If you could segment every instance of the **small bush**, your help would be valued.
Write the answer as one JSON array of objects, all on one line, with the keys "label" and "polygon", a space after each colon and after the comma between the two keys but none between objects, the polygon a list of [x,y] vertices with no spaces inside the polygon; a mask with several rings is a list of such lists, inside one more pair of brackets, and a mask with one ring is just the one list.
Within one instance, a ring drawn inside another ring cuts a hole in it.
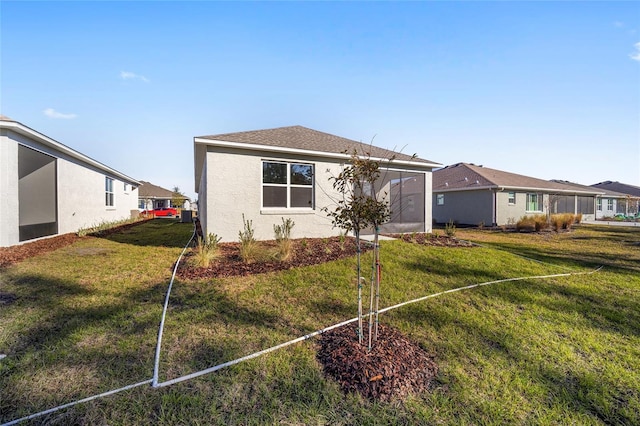
[{"label": "small bush", "polygon": [[533,217],[527,216],[522,216],[516,223],[516,230],[521,231],[534,231],[535,229],[535,221]]},{"label": "small bush", "polygon": [[543,214],[539,214],[541,215],[537,215],[533,216],[533,218],[535,226],[535,230],[538,232],[542,230],[550,228],[549,227],[549,222],[547,216]]},{"label": "small bush", "polygon": [[198,238],[194,252],[193,261],[196,266],[205,268],[209,267],[211,261],[217,257],[218,253],[218,244],[222,238],[210,233],[206,238]]},{"label": "small bush", "polygon": [[251,220],[245,220],[245,216],[242,214],[244,231],[239,231],[240,251],[240,256],[245,263],[252,263],[258,259],[261,251],[259,245],[254,236],[255,231],[253,228]]},{"label": "small bush", "polygon": [[456,227],[454,222],[451,218],[451,220],[445,224],[445,234],[449,237],[454,237],[456,233]]},{"label": "small bush", "polygon": [[551,215],[550,220],[553,226],[553,230],[559,231],[564,229],[567,230],[571,229],[572,225],[576,222],[576,215],[569,213],[559,214]]},{"label": "small bush", "polygon": [[290,219],[286,219],[282,218],[282,225],[274,225],[275,240],[278,247],[277,256],[278,260],[284,261],[288,259],[291,255],[292,247],[291,235],[291,231],[294,226],[294,221]]}]

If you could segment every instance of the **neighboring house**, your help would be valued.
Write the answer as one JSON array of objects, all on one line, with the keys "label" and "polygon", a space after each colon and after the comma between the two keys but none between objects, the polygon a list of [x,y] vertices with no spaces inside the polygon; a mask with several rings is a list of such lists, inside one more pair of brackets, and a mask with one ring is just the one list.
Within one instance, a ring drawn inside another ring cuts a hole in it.
[{"label": "neighboring house", "polygon": [[140,181],[140,185],[138,189],[138,209],[143,210],[150,210],[171,207],[186,209],[190,209],[190,200],[187,196],[180,197],[179,205],[172,205],[174,200],[174,192],[172,191],[150,183],[145,181]]},{"label": "neighboring house", "polygon": [[638,215],[640,211],[640,187],[635,186],[618,182],[608,181],[604,181],[590,186],[606,193],[598,203],[597,218],[605,218],[614,216],[617,214],[622,214],[626,216]]},{"label": "neighboring house", "polygon": [[354,150],[362,156],[368,153],[375,159],[388,159],[395,155],[394,161],[384,163],[379,183],[375,189],[378,194],[385,194],[392,207],[392,220],[381,228],[383,232],[431,231],[431,171],[440,164],[299,126],[194,137],[195,189],[198,194],[199,214],[204,233],[215,233],[225,241],[237,241],[239,233],[243,228],[243,216],[251,221],[258,239],[274,239],[273,225],[281,223],[281,217],[294,220],[293,237],[326,237],[339,234],[341,230],[333,227],[332,222],[323,208],[334,209],[343,195],[333,189],[331,177],[337,177],[348,163]]},{"label": "neighboring house", "polygon": [[0,116],[0,246],[10,246],[29,240],[41,237],[67,233],[104,222],[114,221],[131,217],[132,211],[136,212],[139,182],[80,153],[8,117]]},{"label": "neighboring house", "polygon": [[438,223],[446,223],[451,220],[459,224],[478,225],[501,225],[514,224],[522,217],[528,215],[566,213],[582,214],[584,220],[595,220],[596,197],[604,193],[600,190],[585,186],[544,180],[465,163],[459,163],[434,171],[433,176],[433,220]]}]

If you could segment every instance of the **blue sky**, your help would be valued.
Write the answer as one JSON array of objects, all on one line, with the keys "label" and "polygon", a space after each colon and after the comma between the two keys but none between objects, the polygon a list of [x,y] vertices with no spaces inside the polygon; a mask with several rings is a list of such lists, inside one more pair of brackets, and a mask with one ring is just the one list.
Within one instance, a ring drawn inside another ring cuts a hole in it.
[{"label": "blue sky", "polygon": [[397,150],[447,165],[462,161],[545,179],[564,179],[588,185],[609,179],[640,186],[640,2],[260,2],[0,2],[1,25],[0,112],[130,176],[169,188],[176,186],[193,197],[193,136],[297,125]]}]

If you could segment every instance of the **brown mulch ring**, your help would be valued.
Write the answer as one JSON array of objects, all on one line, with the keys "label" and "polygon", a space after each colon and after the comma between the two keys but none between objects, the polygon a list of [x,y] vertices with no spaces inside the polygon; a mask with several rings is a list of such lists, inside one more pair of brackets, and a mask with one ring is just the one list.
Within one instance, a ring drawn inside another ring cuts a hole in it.
[{"label": "brown mulch ring", "polygon": [[326,375],[334,379],[345,393],[359,392],[366,399],[383,401],[402,400],[408,396],[422,393],[428,391],[438,369],[433,356],[418,345],[405,337],[398,331],[382,324],[379,325],[378,338],[369,353],[368,348],[368,326],[364,325],[364,335],[363,344],[358,343],[356,323],[322,333],[317,357],[323,368]]},{"label": "brown mulch ring", "polygon": [[474,247],[473,243],[444,235],[440,235],[425,233],[406,233],[402,234],[387,234],[385,235],[406,242],[424,245],[454,247]]},{"label": "brown mulch ring", "polygon": [[[356,248],[355,239],[350,237],[332,237],[330,238],[305,238],[292,240],[291,257],[283,262],[268,254],[276,251],[276,243],[272,241],[264,241],[260,242],[262,252],[264,259],[250,263],[245,263],[240,256],[240,243],[220,243],[218,257],[206,268],[193,266],[189,258],[193,256],[193,252],[187,254],[185,259],[178,268],[178,277],[185,279],[202,279],[219,277],[243,276],[283,270],[304,266],[319,264],[356,255]],[[362,242],[361,249],[363,253],[371,249],[372,245]]]}]

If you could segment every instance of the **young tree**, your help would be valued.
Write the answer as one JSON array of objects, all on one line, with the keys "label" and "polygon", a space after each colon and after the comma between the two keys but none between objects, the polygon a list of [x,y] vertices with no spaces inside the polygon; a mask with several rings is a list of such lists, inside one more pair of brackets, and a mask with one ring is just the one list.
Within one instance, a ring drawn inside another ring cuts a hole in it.
[{"label": "young tree", "polygon": [[175,186],[173,189],[171,204],[174,207],[183,207],[184,202],[186,198],[185,196],[180,190],[178,186]]},{"label": "young tree", "polygon": [[[362,343],[363,336],[362,311],[362,283],[364,279],[361,275],[361,245],[360,234],[363,229],[374,227],[374,261],[370,291],[369,320],[369,351],[372,346],[372,333],[374,317],[375,315],[376,330],[373,340],[377,339],[377,335],[380,271],[378,238],[379,234],[379,226],[388,220],[391,214],[389,204],[386,198],[387,194],[376,193],[376,184],[380,176],[380,170],[381,160],[373,160],[368,152],[365,156],[360,156],[354,151],[351,155],[351,163],[336,177],[329,178],[333,181],[333,188],[343,195],[342,199],[337,201],[335,209],[323,208],[332,219],[333,225],[354,233],[356,239],[357,251],[358,309],[358,334],[359,342]],[[393,158],[385,161],[392,162]]]}]

